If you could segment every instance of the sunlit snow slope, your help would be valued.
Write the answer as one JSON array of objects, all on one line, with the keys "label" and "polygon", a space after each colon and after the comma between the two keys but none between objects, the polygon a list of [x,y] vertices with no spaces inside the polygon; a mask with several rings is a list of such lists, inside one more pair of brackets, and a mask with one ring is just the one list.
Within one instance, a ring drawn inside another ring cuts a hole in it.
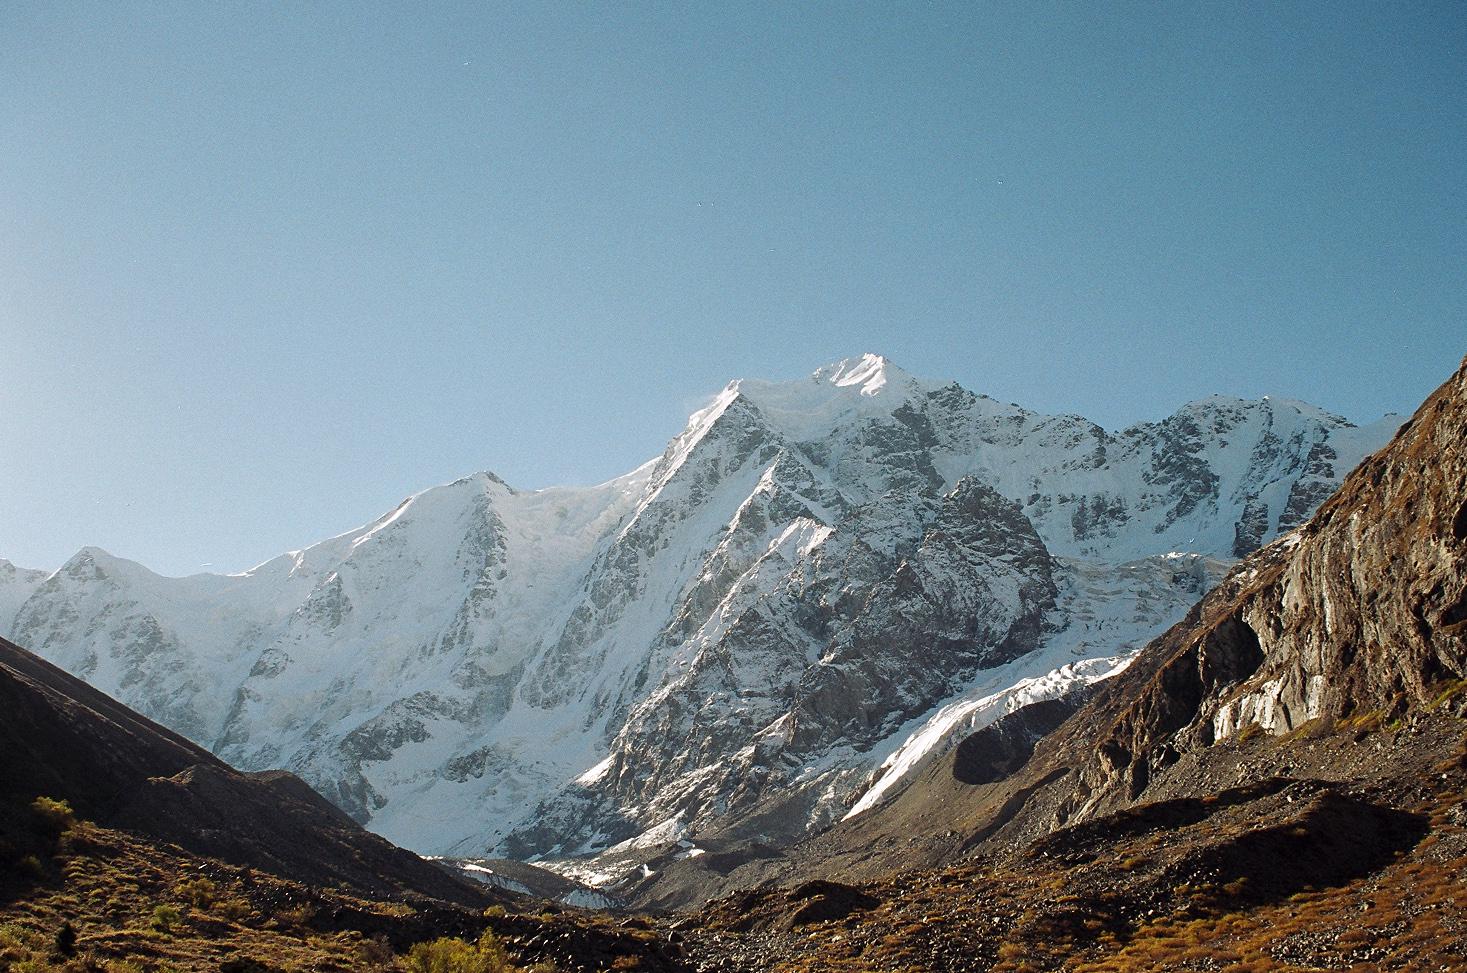
[{"label": "sunlit snow slope", "polygon": [[1186,609],[1221,565],[1299,523],[1365,454],[1387,441],[1393,421],[1362,428],[1300,402],[1206,398],[1162,421],[1112,433],[1078,417],[1040,415],[945,384],[917,380],[876,355],[839,362],[795,383],[733,382],[653,462],[599,487],[517,491],[486,472],[417,494],[374,523],[235,575],[169,578],[88,547],[50,575],[0,564],[0,632],[245,768],[288,767],[389,839],[421,851],[469,856],[570,854],[606,848],[647,832],[683,837],[735,819],[766,840],[781,841],[877,802],[915,762],[1010,708],[1105,675]]}]

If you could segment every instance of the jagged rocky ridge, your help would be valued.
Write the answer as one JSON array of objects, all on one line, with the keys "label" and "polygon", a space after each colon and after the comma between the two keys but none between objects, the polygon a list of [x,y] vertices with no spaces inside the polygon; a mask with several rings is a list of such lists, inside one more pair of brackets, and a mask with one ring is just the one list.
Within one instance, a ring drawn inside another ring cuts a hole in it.
[{"label": "jagged rocky ridge", "polygon": [[1183,756],[1255,725],[1271,735],[1289,732],[1314,719],[1335,720],[1372,710],[1386,716],[1429,705],[1445,684],[1467,677],[1467,387],[1466,364],[1403,426],[1390,446],[1367,459],[1303,528],[1241,565],[1228,586],[1201,607],[1197,625],[1174,632],[1150,653],[1170,653],[1139,697],[1118,713],[1087,782],[1092,793],[1080,810],[1107,805],[1116,790],[1133,799]]},{"label": "jagged rocky ridge", "polygon": [[1103,675],[1182,613],[1231,558],[1298,524],[1360,458],[1385,441],[1391,422],[1360,428],[1302,403],[1207,398],[1162,421],[1111,434],[1080,418],[1039,415],[944,384],[918,381],[875,355],[830,366],[797,383],[733,382],[652,463],[599,487],[519,491],[484,473],[417,495],[369,526],[231,576],[164,577],[90,547],[53,573],[0,570],[0,626],[20,642],[244,768],[291,768],[360,821],[416,850],[464,855],[572,853],[630,841],[685,841],[737,821],[751,836],[780,841],[842,817],[960,735],[1023,701],[1054,696]]}]

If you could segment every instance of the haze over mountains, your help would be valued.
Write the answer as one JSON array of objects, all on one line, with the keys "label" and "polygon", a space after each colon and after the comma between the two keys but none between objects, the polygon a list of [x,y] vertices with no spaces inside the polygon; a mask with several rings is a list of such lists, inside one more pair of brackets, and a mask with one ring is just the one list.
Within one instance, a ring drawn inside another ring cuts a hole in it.
[{"label": "haze over mountains", "polygon": [[875,355],[831,364],[797,383],[734,382],[693,417],[660,458],[598,487],[518,491],[486,472],[420,493],[370,525],[230,576],[166,577],[89,547],[52,573],[0,566],[0,632],[244,769],[290,768],[371,829],[422,853],[565,855],[637,840],[695,843],[706,832],[781,843],[876,803],[926,757],[1013,707],[1111,674],[1138,648],[1176,621],[1234,560],[1303,522],[1362,458],[1388,441],[1397,419],[1362,427],[1292,400],[1199,399],[1164,420],[1110,433],[1078,417],[1038,415],[943,383],[919,380]]}]

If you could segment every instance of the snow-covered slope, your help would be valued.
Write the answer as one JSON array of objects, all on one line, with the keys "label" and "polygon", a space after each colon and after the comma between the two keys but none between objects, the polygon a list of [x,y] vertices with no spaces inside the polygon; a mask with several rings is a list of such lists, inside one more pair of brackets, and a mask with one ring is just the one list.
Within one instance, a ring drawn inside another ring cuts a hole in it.
[{"label": "snow-covered slope", "polygon": [[245,768],[288,767],[389,839],[423,851],[465,856],[587,853],[653,832],[673,839],[733,821],[766,840],[781,841],[877,801],[917,759],[1013,706],[1101,676],[1186,609],[1208,572],[1301,521],[1364,454],[1385,442],[1395,423],[1359,428],[1301,402],[1205,398],[1161,422],[1110,433],[1078,417],[1040,415],[944,384],[922,381],[872,355],[831,365],[798,382],[735,381],[694,417],[659,459],[602,486],[521,492],[484,473],[415,495],[375,523],[233,576],[163,577],[89,547],[51,575],[0,566],[0,631]]},{"label": "snow-covered slope", "polygon": [[0,623],[8,623],[39,586],[47,580],[49,572],[31,569],[19,568],[7,560],[0,559]]}]

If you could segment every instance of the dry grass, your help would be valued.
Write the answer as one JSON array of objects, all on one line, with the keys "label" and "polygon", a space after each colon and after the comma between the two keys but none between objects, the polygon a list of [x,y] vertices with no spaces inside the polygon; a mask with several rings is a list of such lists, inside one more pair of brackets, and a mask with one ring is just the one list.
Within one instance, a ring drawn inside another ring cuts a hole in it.
[{"label": "dry grass", "polygon": [[[485,915],[425,900],[414,903],[369,900],[337,889],[311,888],[260,872],[190,855],[177,847],[153,845],[134,835],[81,822],[55,802],[29,809],[36,823],[30,849],[10,844],[10,853],[25,851],[34,868],[12,867],[0,874],[0,973],[175,973],[232,970],[242,973],[345,973],[359,971],[423,971],[427,973],[546,973],[552,967],[524,962],[510,942],[486,933],[486,926],[501,926],[523,941],[546,929],[562,940],[572,933],[586,936],[607,950],[604,966],[625,970],[664,968],[642,962],[658,935],[652,928],[624,929],[611,919],[568,912],[549,917],[551,925],[498,908]],[[442,936],[443,928],[467,930],[463,940]]]}]

